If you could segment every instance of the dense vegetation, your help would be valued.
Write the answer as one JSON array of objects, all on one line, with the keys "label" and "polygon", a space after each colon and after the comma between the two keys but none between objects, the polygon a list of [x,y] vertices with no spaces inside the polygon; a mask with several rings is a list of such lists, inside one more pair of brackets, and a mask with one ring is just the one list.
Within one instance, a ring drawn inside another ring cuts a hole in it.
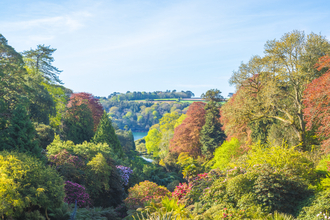
[{"label": "dense vegetation", "polygon": [[158,99],[183,98],[190,98],[195,95],[190,91],[184,91],[178,92],[175,90],[169,91],[171,90],[166,90],[166,91],[142,92],[138,92],[134,91],[134,92],[127,91],[125,95],[125,93],[121,93],[115,92],[111,94],[107,97],[109,100],[113,101],[118,100],[116,101],[143,100],[151,100]]},{"label": "dense vegetation", "polygon": [[117,124],[120,129],[130,128],[133,131],[143,131],[147,132],[151,126],[158,123],[160,118],[165,114],[168,113],[176,112],[180,114],[186,113],[189,103],[173,101],[165,102],[148,102],[126,101],[119,101],[115,99],[100,99],[100,102],[105,110],[107,111],[113,122]]},{"label": "dense vegetation", "polygon": [[[223,104],[220,90],[210,89],[202,95],[204,102],[195,102],[187,106],[179,102],[159,103],[125,101],[115,98],[101,101],[89,93],[74,93],[62,85],[59,78],[60,70],[52,66],[54,49],[40,44],[36,49],[18,53],[9,45],[4,37],[0,34],[0,129],[0,214],[3,219],[113,219],[149,219],[193,219],[197,220],[238,219],[327,219],[330,212],[330,183],[329,126],[330,110],[329,106],[330,70],[330,44],[323,36],[295,31],[286,34],[280,39],[266,42],[264,57],[255,56],[247,63],[241,65],[231,78],[231,83],[236,86],[236,94]],[[148,136],[135,142],[130,129],[119,129],[132,124],[115,120],[131,121],[134,129],[138,127],[132,122],[138,119],[148,121],[153,118],[152,122],[145,123],[143,129],[149,128]],[[147,153],[153,160],[152,164],[140,157],[138,152]]]}]

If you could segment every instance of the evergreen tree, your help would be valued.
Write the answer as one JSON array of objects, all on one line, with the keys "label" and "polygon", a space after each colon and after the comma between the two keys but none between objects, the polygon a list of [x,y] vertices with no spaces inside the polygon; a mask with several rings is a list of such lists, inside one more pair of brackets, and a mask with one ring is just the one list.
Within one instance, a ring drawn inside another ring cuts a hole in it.
[{"label": "evergreen tree", "polygon": [[211,101],[205,106],[206,114],[205,123],[201,130],[200,141],[202,145],[202,153],[205,157],[210,159],[213,155],[213,153],[218,146],[222,143],[225,138],[224,132],[222,131],[222,127],[220,123],[220,118],[219,109],[216,104],[215,102]]},{"label": "evergreen tree", "polygon": [[206,92],[206,94],[202,94],[202,98],[208,101],[207,105],[205,107],[206,113],[204,126],[202,128],[200,136],[200,141],[202,145],[202,150],[201,148],[202,153],[206,158],[210,159],[213,155],[213,153],[218,146],[225,140],[225,135],[222,130],[222,126],[220,123],[220,117],[219,108],[220,104],[219,102],[223,100],[221,93],[218,89],[211,89]]},{"label": "evergreen tree", "polygon": [[41,150],[35,140],[36,132],[34,127],[28,116],[25,108],[21,105],[17,105],[13,112],[12,116],[9,122],[9,126],[7,130],[7,136],[4,141],[0,147],[1,150],[7,150],[9,151],[14,150],[20,152],[26,153],[30,153],[35,155],[39,155]]},{"label": "evergreen tree", "polygon": [[95,143],[107,143],[119,157],[122,157],[124,153],[122,147],[113,127],[110,119],[105,111],[104,112],[101,119],[94,136],[92,140]]}]

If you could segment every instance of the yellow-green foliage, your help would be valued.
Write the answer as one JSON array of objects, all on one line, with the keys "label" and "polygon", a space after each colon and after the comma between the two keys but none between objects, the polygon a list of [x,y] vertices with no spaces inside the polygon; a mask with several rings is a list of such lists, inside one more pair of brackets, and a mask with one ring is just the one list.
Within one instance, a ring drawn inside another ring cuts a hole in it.
[{"label": "yellow-green foliage", "polygon": [[154,129],[149,130],[148,134],[145,138],[146,142],[146,146],[148,154],[150,154],[152,152],[155,157],[157,157],[159,152],[159,148],[158,146],[161,139],[161,133],[157,130],[159,129],[154,128]]},{"label": "yellow-green foliage", "polygon": [[175,128],[182,124],[183,120],[188,116],[186,114],[182,114],[176,121],[174,127]]},{"label": "yellow-green foliage", "polygon": [[1,214],[9,217],[22,215],[23,209],[37,207],[46,209],[54,207],[55,208],[60,206],[63,201],[65,195],[64,190],[64,182],[55,169],[46,166],[37,158],[21,153],[1,151],[0,154],[0,208]]},{"label": "yellow-green foliage", "polygon": [[61,141],[59,136],[55,135],[54,141],[49,145],[47,147],[48,154],[52,155],[56,155],[57,154],[63,150],[67,150],[69,153],[81,156],[83,158],[90,160],[99,153],[110,156],[111,152],[111,148],[106,144],[105,143],[101,144],[95,144],[90,142],[86,142],[86,141],[81,144],[79,144],[75,145],[72,141]]},{"label": "yellow-green foliage", "polygon": [[[330,154],[328,155],[327,155],[321,160],[320,161],[318,165],[316,166],[316,170],[325,173],[329,174],[328,171],[328,166],[330,165]],[[330,189],[330,179],[328,174],[327,177],[322,179],[321,180],[321,187],[324,189]],[[329,162],[329,165],[328,164]]]},{"label": "yellow-green foliage", "polygon": [[212,167],[213,169],[218,168],[221,170],[224,170],[228,165],[232,159],[238,155],[239,155],[239,151],[240,145],[239,141],[237,138],[233,138],[229,141],[225,141],[221,146],[216,149],[214,153],[214,158],[209,162],[214,164]]},{"label": "yellow-green foliage", "polygon": [[93,175],[92,174],[92,178],[94,178],[93,182],[95,186],[95,188],[101,188],[101,185],[103,185],[105,189],[105,190],[109,190],[109,179],[111,175],[111,168],[107,163],[106,159],[104,157],[101,153],[98,153],[92,160],[87,163],[87,165],[90,169]]},{"label": "yellow-green foliage", "polygon": [[259,143],[255,143],[257,144],[252,145],[250,150],[247,155],[245,161],[237,162],[238,163],[233,165],[240,166],[245,168],[252,167],[259,164],[268,164],[272,167],[277,168],[283,168],[286,166],[294,170],[301,176],[309,180],[309,176],[313,171],[313,163],[306,157],[306,153],[297,151],[294,147],[289,147],[286,143],[281,146],[265,146]]}]

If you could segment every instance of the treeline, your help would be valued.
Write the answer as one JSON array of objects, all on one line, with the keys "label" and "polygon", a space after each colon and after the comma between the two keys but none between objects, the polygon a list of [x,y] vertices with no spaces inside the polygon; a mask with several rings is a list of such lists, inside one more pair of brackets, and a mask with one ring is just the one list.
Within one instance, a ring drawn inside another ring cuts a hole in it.
[{"label": "treeline", "polygon": [[[190,91],[184,91],[178,92],[175,90],[169,91],[171,90],[165,90],[167,91],[163,91],[145,92],[146,91],[138,92],[134,91],[134,92],[127,91],[126,93],[121,93],[115,92],[109,95],[107,98],[113,101],[117,100],[118,101],[140,100],[150,100],[159,99],[178,98],[190,98],[194,96],[194,95],[195,94]],[[103,97],[99,97],[97,98],[101,98]]]},{"label": "treeline", "polygon": [[329,146],[330,134],[329,126],[330,121],[329,94],[330,82],[330,43],[325,37],[312,33],[306,36],[301,30],[284,34],[282,39],[267,41],[264,56],[255,56],[247,63],[243,63],[233,74],[230,81],[237,89],[233,97],[222,106],[218,105],[213,96],[220,93],[216,90],[209,90],[203,97],[208,99],[208,103],[196,102],[190,105],[185,115],[165,114],[158,124],[153,126],[145,138],[137,143],[137,150],[151,152],[156,161],[167,169],[182,173],[186,181],[177,185],[172,192],[150,182],[145,181],[131,188],[125,203],[128,208],[137,211],[134,215],[151,219],[172,216],[184,219],[327,219],[330,208],[327,202],[330,198],[329,178],[330,164]]},{"label": "treeline", "polygon": [[154,103],[150,102],[119,101],[110,99],[100,99],[100,102],[105,110],[107,111],[113,122],[117,124],[120,129],[130,129],[133,131],[148,131],[151,126],[158,123],[160,118],[167,113],[176,112],[179,114],[185,113],[190,103],[176,102],[158,102]]}]

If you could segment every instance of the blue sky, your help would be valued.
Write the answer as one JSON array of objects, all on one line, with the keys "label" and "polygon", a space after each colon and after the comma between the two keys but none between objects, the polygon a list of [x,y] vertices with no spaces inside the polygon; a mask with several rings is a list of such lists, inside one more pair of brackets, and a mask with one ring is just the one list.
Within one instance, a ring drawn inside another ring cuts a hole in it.
[{"label": "blue sky", "polygon": [[65,86],[77,92],[88,92],[98,96],[108,96],[111,92],[173,90],[191,90],[197,96],[209,89],[218,88],[225,97],[236,89],[229,85],[228,81],[233,71],[238,69],[241,62],[246,62],[254,55],[263,55],[263,47],[267,40],[279,39],[284,33],[296,30],[321,34],[329,39],[330,33],[330,0],[303,0],[297,1],[285,0],[198,0],[170,0],[166,1],[158,0],[141,1],[137,0],[70,0],[36,1],[0,0],[0,33],[6,37],[10,45],[20,52],[34,48],[39,44],[50,45],[58,50],[54,53],[54,65],[63,71],[60,76]]}]

